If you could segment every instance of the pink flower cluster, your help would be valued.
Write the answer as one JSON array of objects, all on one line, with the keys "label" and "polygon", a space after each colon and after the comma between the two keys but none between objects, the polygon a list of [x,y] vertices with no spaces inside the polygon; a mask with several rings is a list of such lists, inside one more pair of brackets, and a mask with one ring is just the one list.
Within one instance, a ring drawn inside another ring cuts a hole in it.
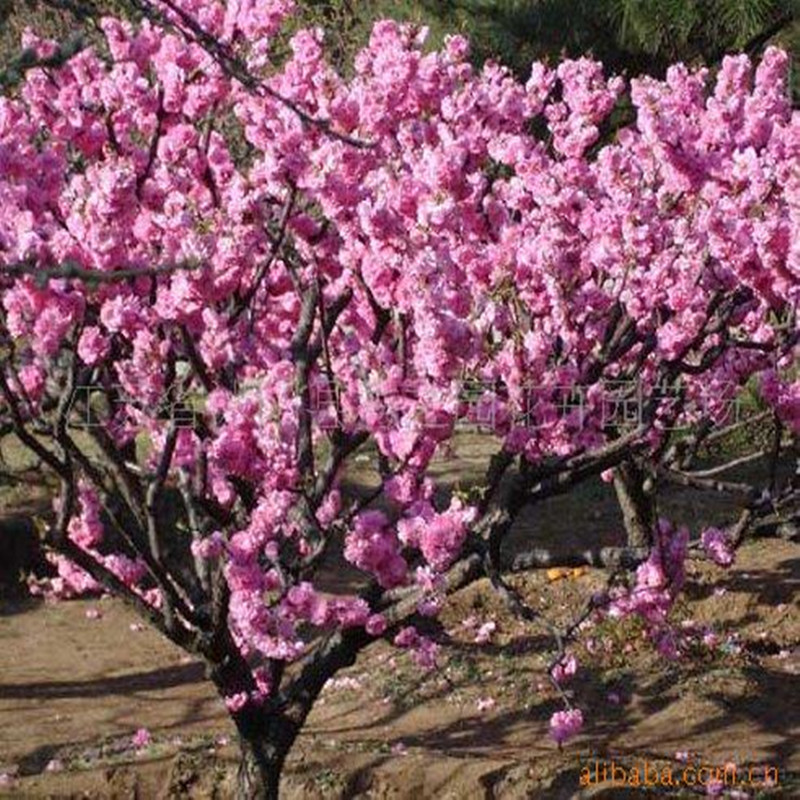
[{"label": "pink flower cluster", "polygon": [[396,534],[389,525],[389,520],[382,511],[367,511],[358,515],[352,531],[347,535],[344,553],[345,558],[351,563],[365,571],[374,574],[383,588],[391,588],[401,585],[405,582],[408,569],[407,563],[400,552],[400,544]]},{"label": "pink flower cluster", "polygon": [[[85,481],[78,486],[78,514],[72,518],[68,526],[68,535],[71,541],[91,555],[123,583],[154,604],[158,603],[158,591],[144,588],[142,582],[148,572],[141,558],[133,558],[123,553],[103,553],[98,550],[104,539],[104,529],[101,517],[101,503],[95,490]],[[104,593],[103,587],[86,572],[68,559],[56,553],[48,553],[48,559],[56,566],[57,576],[38,582],[30,582],[30,591],[61,599],[66,599]]]},{"label": "pink flower cluster", "polygon": [[631,615],[638,615],[649,625],[658,627],[664,624],[685,580],[685,561],[688,550],[689,534],[686,528],[674,529],[668,521],[661,519],[654,530],[654,542],[649,558],[637,568],[633,588],[612,590],[607,612],[611,618],[620,618]]},{"label": "pink flower cluster", "polygon": [[614,619],[623,619],[630,616],[636,616],[644,622],[651,638],[660,654],[665,658],[674,659],[680,655],[682,636],[671,627],[669,620],[669,615],[685,581],[685,561],[688,553],[689,533],[686,528],[675,529],[668,521],[660,519],[653,532],[653,544],[649,558],[636,569],[634,586],[627,588],[618,587],[609,593],[608,602],[601,612]]}]

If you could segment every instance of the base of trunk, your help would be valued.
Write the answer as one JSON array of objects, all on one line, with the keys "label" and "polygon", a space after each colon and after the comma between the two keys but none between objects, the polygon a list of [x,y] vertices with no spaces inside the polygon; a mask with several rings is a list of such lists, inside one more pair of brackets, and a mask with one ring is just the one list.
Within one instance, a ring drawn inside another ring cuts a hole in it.
[{"label": "base of trunk", "polygon": [[238,771],[236,796],[237,800],[277,800],[279,795],[280,779],[283,763],[283,759],[269,752],[267,748],[258,743],[240,741],[241,757]]}]

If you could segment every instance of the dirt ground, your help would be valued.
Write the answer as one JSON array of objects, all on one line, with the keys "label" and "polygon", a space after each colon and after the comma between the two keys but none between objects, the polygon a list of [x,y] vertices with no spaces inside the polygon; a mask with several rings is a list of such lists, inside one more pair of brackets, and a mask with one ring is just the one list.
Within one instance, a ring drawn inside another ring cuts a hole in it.
[{"label": "dirt ground", "polygon": [[[540,632],[510,620],[483,583],[461,591],[442,618],[440,671],[422,674],[404,654],[378,642],[356,666],[329,683],[289,761],[284,794],[288,798],[345,797],[413,798],[642,796],[644,790],[594,785],[580,789],[581,769],[600,758],[630,765],[641,759],[681,769],[680,757],[715,766],[756,764],[778,767],[780,786],[766,793],[778,796],[800,796],[798,740],[800,733],[800,655],[798,640],[797,588],[800,577],[800,545],[772,540],[747,545],[730,571],[694,561],[686,600],[677,611],[679,619],[715,624],[721,641],[736,629],[741,637],[679,663],[664,662],[632,630],[597,630],[597,640],[618,639],[613,653],[580,651],[582,666],[574,683],[575,698],[589,712],[584,732],[560,752],[547,736],[547,721],[558,702],[542,679],[546,655]],[[202,669],[153,632],[139,628],[133,615],[115,599],[54,604],[6,602],[0,617],[0,772],[9,774],[0,793],[28,797],[225,797],[230,795],[236,748],[223,706],[203,679]],[[549,597],[548,612],[563,619],[600,583],[599,573],[551,582],[543,572],[517,582],[530,598]],[[493,619],[498,627],[490,642],[476,645],[472,616],[477,624]],[[141,727],[151,732],[151,744],[136,750],[130,737]]]}]

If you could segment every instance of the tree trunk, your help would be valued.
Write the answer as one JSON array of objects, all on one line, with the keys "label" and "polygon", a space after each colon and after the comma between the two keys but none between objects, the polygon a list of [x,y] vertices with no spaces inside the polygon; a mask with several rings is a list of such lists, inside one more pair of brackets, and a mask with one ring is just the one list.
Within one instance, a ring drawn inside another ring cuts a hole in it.
[{"label": "tree trunk", "polygon": [[[284,711],[267,711],[260,704],[250,701],[230,714],[238,733],[240,754],[236,793],[237,800],[276,800],[279,795],[280,779],[285,761],[301,727]],[[237,648],[228,629],[223,629],[212,642],[207,655],[207,673],[223,699],[230,698],[245,693],[252,696],[257,690],[252,670]],[[272,677],[277,684],[280,680],[280,671],[272,670]]]},{"label": "tree trunk", "polygon": [[627,544],[631,547],[648,547],[651,542],[653,528],[656,522],[656,512],[654,499],[646,488],[648,477],[640,464],[633,460],[627,460],[614,469],[614,487],[622,514],[627,537]]},{"label": "tree trunk", "polygon": [[275,747],[263,741],[248,742],[243,736],[240,740],[241,758],[237,778],[237,787],[236,796],[237,800],[276,800],[279,796],[280,778],[286,754],[281,755]]},{"label": "tree trunk", "polygon": [[[274,800],[279,797],[280,779],[286,759],[316,700],[329,678],[340,670],[353,664],[359,651],[373,640],[363,629],[352,629],[331,635],[317,649],[283,692],[285,702],[271,708],[250,702],[230,714],[238,732],[241,753],[236,794],[237,800]],[[252,670],[237,648],[228,629],[223,629],[210,645],[208,655],[208,674],[223,698],[230,698],[244,692],[252,695],[257,689]],[[283,671],[281,662],[270,662],[273,686],[280,687]]]}]

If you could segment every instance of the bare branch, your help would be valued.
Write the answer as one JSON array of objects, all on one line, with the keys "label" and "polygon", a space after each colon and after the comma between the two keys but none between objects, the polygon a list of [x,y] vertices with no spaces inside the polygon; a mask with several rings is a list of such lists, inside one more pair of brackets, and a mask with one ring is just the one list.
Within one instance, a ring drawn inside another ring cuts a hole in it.
[{"label": "bare branch", "polygon": [[158,147],[163,131],[163,125],[165,116],[164,105],[164,91],[163,87],[159,87],[157,96],[156,127],[151,140],[148,152],[148,159],[144,171],[136,178],[136,195],[140,201],[142,197],[142,192],[145,183],[151,175],[158,151]]},{"label": "bare branch", "polygon": [[699,477],[693,474],[657,466],[657,475],[675,484],[695,489],[742,495],[746,498],[752,500],[758,497],[760,493],[756,487],[749,484],[733,482],[720,481],[709,478]]},{"label": "bare branch", "polygon": [[7,275],[11,277],[31,276],[40,283],[45,283],[49,280],[69,279],[80,280],[89,283],[98,283],[107,284],[147,277],[153,278],[174,273],[180,271],[190,271],[199,269],[202,265],[194,262],[185,262],[154,267],[126,268],[106,272],[98,270],[87,269],[70,262],[66,262],[59,266],[51,267],[43,267],[29,261],[28,263],[0,264],[0,277]]},{"label": "bare branch", "polygon": [[267,259],[259,266],[250,288],[237,303],[231,315],[231,323],[235,322],[244,310],[248,308],[255,297],[265,277],[278,255],[285,241],[289,222],[295,206],[297,190],[292,187],[283,208],[278,225],[278,233],[272,243]]},{"label": "bare branch", "polygon": [[754,452],[729,461],[711,468],[700,470],[693,470],[684,474],[689,475],[693,478],[710,478],[723,473],[752,462],[760,460],[770,453],[766,450],[759,450]]},{"label": "bare branch", "polygon": [[68,476],[67,465],[59,460],[57,456],[43,445],[28,431],[18,405],[17,400],[6,380],[3,370],[0,368],[0,390],[9,408],[15,434],[26,447],[38,456],[41,461],[45,463],[57,474],[64,479]]}]

